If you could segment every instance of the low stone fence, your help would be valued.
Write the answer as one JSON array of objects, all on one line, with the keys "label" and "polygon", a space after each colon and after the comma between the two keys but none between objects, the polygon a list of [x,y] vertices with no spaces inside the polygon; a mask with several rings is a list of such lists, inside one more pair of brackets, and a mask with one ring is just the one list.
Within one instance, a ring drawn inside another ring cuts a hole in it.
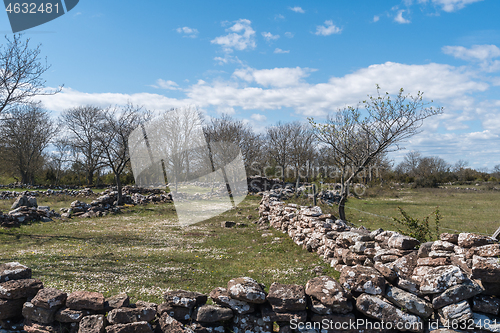
[{"label": "low stone fence", "polygon": [[259,210],[262,222],[268,220],[271,226],[289,235],[296,244],[317,253],[340,273],[339,283],[329,282],[333,289],[323,288],[315,295],[311,295],[310,311],[317,316],[356,317],[361,314],[381,322],[406,323],[408,327],[415,323],[428,323],[438,319],[439,325],[457,328],[473,328],[473,332],[486,331],[500,332],[500,254],[500,244],[493,238],[469,233],[451,234],[443,233],[437,241],[420,244],[418,240],[393,231],[370,230],[350,227],[330,214],[323,214],[320,207],[302,207],[280,201],[281,195],[278,190],[264,193]]}]

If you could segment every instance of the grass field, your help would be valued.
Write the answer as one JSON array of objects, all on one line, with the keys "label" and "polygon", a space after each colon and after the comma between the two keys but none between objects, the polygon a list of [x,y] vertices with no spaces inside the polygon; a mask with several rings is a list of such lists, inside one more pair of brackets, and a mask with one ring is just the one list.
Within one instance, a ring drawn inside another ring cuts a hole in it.
[{"label": "grass field", "polygon": [[[473,232],[492,235],[500,225],[500,191],[494,190],[484,190],[474,191],[450,188],[415,189],[385,190],[375,188],[369,190],[364,197],[349,199],[346,208],[346,217],[356,225],[362,225],[370,229],[375,229],[381,227],[387,230],[395,230],[392,217],[402,218],[398,210],[398,206],[415,218],[422,219],[430,214],[438,207],[441,217],[440,223],[442,232]],[[432,227],[434,220],[432,215],[429,219]]]},{"label": "grass field", "polygon": [[[231,278],[248,275],[269,287],[272,282],[305,284],[308,279],[317,275],[313,268],[320,266],[326,274],[338,276],[337,272],[322,262],[316,254],[307,252],[295,245],[287,235],[274,230],[259,230],[257,225],[251,222],[258,219],[258,197],[249,196],[238,208],[201,223],[183,228],[178,226],[173,204],[138,206],[128,209],[122,214],[94,219],[57,220],[45,223],[35,223],[14,229],[0,229],[0,262],[18,261],[32,268],[34,277],[42,279],[46,287],[55,287],[66,291],[87,290],[103,292],[107,296],[120,292],[126,292],[135,300],[139,299],[161,303],[161,294],[170,289],[184,289],[208,293],[215,287],[224,287]],[[39,198],[39,205],[51,204],[55,207],[67,207],[74,198],[67,198],[56,201],[51,197],[48,203]],[[245,223],[247,227],[221,228],[220,223],[227,220]],[[13,201],[1,202],[1,209],[5,210]]]},{"label": "grass field", "polygon": [[[183,228],[176,223],[174,204],[139,206],[128,208],[121,214],[92,219],[56,220],[44,223],[35,223],[12,229],[0,229],[0,262],[18,261],[32,268],[34,277],[42,279],[46,287],[56,287],[66,291],[87,290],[103,292],[106,296],[125,291],[134,299],[161,302],[161,296],[166,290],[179,288],[207,293],[216,286],[225,286],[229,279],[241,276],[249,276],[269,287],[272,282],[305,284],[307,280],[315,276],[319,266],[327,275],[338,276],[337,272],[321,261],[316,254],[310,253],[295,245],[287,235],[274,230],[259,230],[258,225],[251,223],[259,218],[257,208],[261,197],[249,196],[239,207],[209,220]],[[413,217],[422,218],[430,214],[438,205],[442,216],[441,220],[442,232],[466,231],[492,234],[500,224],[500,191],[489,190],[473,191],[450,189],[381,189],[376,187],[371,189],[361,198],[349,198],[346,210],[348,219],[355,224],[374,229],[381,227],[387,230],[396,230],[390,217],[400,217],[396,207],[400,206]],[[38,197],[38,205],[48,205],[57,210],[62,207],[68,207],[75,197]],[[220,228],[221,221],[231,221],[245,223],[246,227],[232,228]],[[14,200],[0,201],[0,210],[7,211]],[[337,207],[322,206],[323,210],[336,213]],[[311,204],[303,198],[301,204]],[[91,198],[79,200],[91,202]]]}]

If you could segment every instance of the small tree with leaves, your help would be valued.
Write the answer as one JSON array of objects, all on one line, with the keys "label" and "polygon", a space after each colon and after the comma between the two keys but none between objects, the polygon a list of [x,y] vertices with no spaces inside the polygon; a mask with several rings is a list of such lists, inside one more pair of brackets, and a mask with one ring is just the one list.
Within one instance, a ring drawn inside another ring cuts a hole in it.
[{"label": "small tree with leaves", "polygon": [[330,146],[334,153],[335,161],[340,169],[342,186],[339,207],[339,215],[342,220],[346,220],[345,211],[345,205],[349,192],[349,186],[356,176],[375,161],[377,157],[387,152],[401,149],[399,144],[408,138],[418,133],[421,126],[426,118],[442,113],[442,108],[429,107],[423,99],[423,93],[419,92],[414,96],[404,93],[402,87],[394,98],[389,93],[381,94],[377,84],[377,96],[371,96],[356,107],[348,107],[338,111],[332,115],[328,116],[326,123],[316,123],[311,117],[309,122],[313,125],[318,140]]}]

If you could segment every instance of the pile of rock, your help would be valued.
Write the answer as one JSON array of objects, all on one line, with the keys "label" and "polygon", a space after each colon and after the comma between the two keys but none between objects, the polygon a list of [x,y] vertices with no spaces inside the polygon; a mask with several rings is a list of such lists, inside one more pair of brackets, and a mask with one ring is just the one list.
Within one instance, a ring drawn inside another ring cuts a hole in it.
[{"label": "pile of rock", "polygon": [[46,206],[38,206],[36,198],[23,195],[18,197],[11,207],[12,210],[5,214],[0,213],[0,227],[17,227],[23,224],[33,221],[41,221],[45,222],[50,221],[52,217],[60,217],[54,210],[50,210],[50,207]]},{"label": "pile of rock", "polygon": [[[61,208],[60,211],[62,212],[61,216],[66,218],[75,217],[100,217],[108,215],[110,213],[118,213],[121,209],[117,202],[119,192],[108,189],[104,191],[102,195],[93,200],[90,204],[77,200],[72,202],[69,208]],[[133,194],[128,195],[124,190],[122,193],[122,204],[131,205],[142,205],[150,203],[163,203],[172,201],[171,195],[161,191],[164,193],[143,195],[138,192],[148,193],[147,191],[143,191],[140,189],[134,193],[129,189],[126,191]]]},{"label": "pile of rock", "polygon": [[25,191],[21,192],[15,191],[4,191],[0,192],[0,200],[5,200],[18,198],[22,196],[33,197],[44,196],[48,197],[55,196],[63,196],[61,195],[76,197],[91,197],[97,195],[89,188],[85,188],[80,190],[68,189],[59,189],[61,190],[48,189],[45,191]]},{"label": "pile of rock", "polygon": [[[363,228],[353,228],[329,214],[323,214],[320,207],[299,207],[294,204],[286,204],[271,193],[266,193],[263,197],[260,208],[261,220],[267,220],[275,228],[287,233],[295,243],[302,246],[309,251],[315,251],[320,255],[341,273],[340,282],[343,289],[338,291],[344,297],[348,294],[352,295],[356,310],[370,318],[386,322],[420,323],[432,319],[437,319],[444,325],[458,319],[482,324],[486,319],[500,324],[499,310],[500,282],[500,244],[490,237],[468,233],[454,234],[441,233],[440,240],[421,244],[415,239],[396,232],[379,229],[371,232]],[[488,331],[500,331],[500,326],[482,328]]]}]

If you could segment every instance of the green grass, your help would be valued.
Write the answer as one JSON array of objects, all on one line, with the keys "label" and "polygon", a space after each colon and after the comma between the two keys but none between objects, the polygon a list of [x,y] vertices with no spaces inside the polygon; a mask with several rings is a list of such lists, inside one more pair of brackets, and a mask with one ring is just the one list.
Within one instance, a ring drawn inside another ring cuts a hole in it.
[{"label": "green grass", "polygon": [[[375,188],[368,191],[363,198],[349,198],[346,207],[346,218],[357,226],[362,225],[373,230],[380,227],[386,230],[396,230],[391,217],[402,218],[397,208],[399,206],[413,217],[421,219],[429,215],[438,207],[441,215],[441,232],[474,232],[492,235],[500,225],[500,191],[492,190],[468,191],[450,188],[416,189],[410,189],[404,188],[400,190],[395,189],[391,190]],[[329,208],[337,216],[337,206]],[[432,215],[429,220],[432,228],[435,222]]]},{"label": "green grass", "polygon": [[[41,279],[46,287],[55,287],[66,291],[85,290],[102,292],[107,296],[121,292],[127,292],[133,300],[160,302],[164,291],[178,288],[208,293],[215,287],[225,287],[230,279],[241,276],[249,276],[269,287],[272,282],[304,284],[317,274],[312,269],[317,266],[322,266],[325,274],[338,277],[338,273],[321,261],[317,254],[307,252],[292,242],[288,235],[274,230],[258,230],[258,226],[251,222],[258,219],[257,209],[260,198],[250,196],[238,207],[210,220],[182,228],[177,223],[173,204],[138,206],[128,208],[124,213],[103,218],[62,220],[26,225],[13,229],[0,229],[0,262],[18,261],[32,268],[34,277]],[[39,197],[39,205],[53,204],[68,207],[73,198],[57,201],[50,197],[48,203]],[[247,227],[231,228],[221,228],[220,223],[226,220],[245,223]],[[10,202],[1,202],[3,208]]]}]

